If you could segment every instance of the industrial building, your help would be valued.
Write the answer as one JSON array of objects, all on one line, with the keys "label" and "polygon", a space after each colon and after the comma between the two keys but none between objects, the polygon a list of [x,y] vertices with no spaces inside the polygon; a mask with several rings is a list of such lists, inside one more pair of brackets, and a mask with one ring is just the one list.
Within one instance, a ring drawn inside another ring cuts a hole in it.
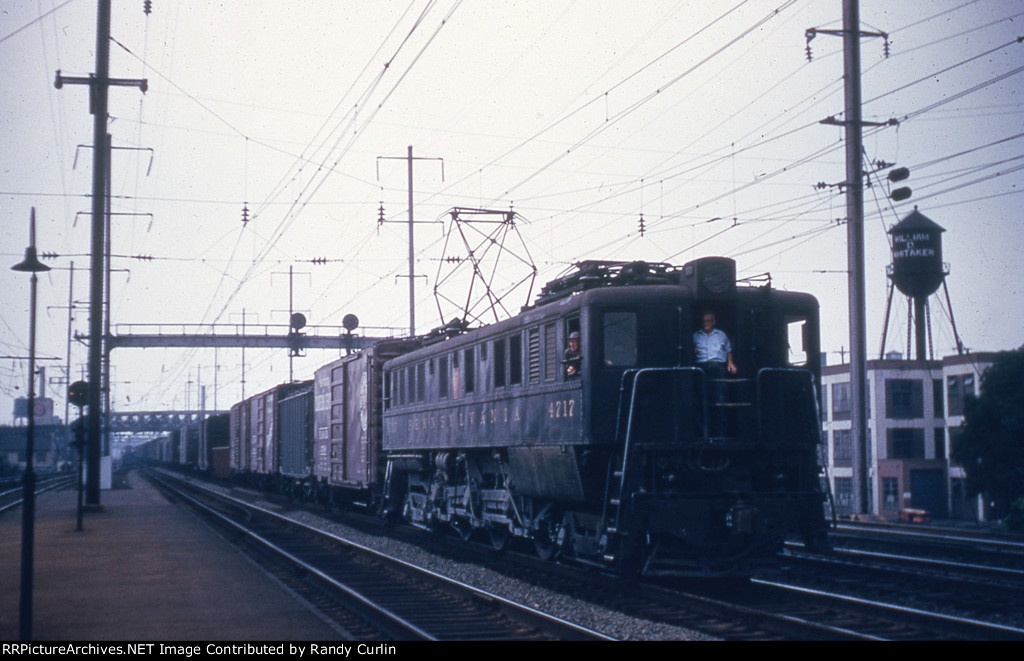
[{"label": "industrial building", "polygon": [[[972,520],[986,520],[985,506],[980,498],[966,498],[964,491],[964,470],[950,461],[950,449],[963,421],[965,397],[978,395],[981,376],[994,359],[995,353],[970,353],[945,357],[940,360],[907,360],[897,353],[867,363],[868,513],[886,519],[914,518],[914,511],[926,511],[928,518]],[[854,475],[853,468],[854,447],[851,435],[850,365],[823,366],[821,400],[822,406],[824,463],[839,516],[853,514]]]}]

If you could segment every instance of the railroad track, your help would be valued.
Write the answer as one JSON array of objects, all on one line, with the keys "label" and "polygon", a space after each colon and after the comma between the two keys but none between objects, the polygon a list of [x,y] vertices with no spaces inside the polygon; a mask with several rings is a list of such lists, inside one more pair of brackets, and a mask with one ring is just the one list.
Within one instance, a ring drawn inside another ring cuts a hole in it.
[{"label": "railroad track", "polygon": [[275,574],[337,624],[339,631],[358,640],[611,640],[607,636],[450,579],[373,550],[343,540],[264,508],[221,494],[198,488],[195,484],[150,474],[146,475],[173,498],[182,500],[216,523],[228,538],[259,554],[264,564],[274,568]]},{"label": "railroad track", "polygon": [[[922,593],[911,587],[895,587],[886,574],[870,567],[861,567],[862,576],[832,567],[808,569],[806,573],[837,577],[839,582],[827,585],[808,584],[784,573],[748,581],[647,581],[613,576],[575,566],[539,561],[534,555],[510,550],[498,555],[484,543],[474,546],[452,536],[426,534],[410,528],[397,527],[389,532],[389,537],[410,542],[459,566],[480,566],[507,577],[506,584],[528,584],[550,592],[567,595],[624,616],[726,640],[1016,640],[1024,637],[1024,632],[1012,625],[954,614],[958,610],[948,605],[939,612],[931,612],[925,607],[909,607],[906,602],[924,601]],[[384,535],[379,519],[362,517],[355,526],[369,535]],[[880,593],[866,595],[850,587],[869,584],[873,580],[880,585]],[[312,514],[299,516],[316,526],[327,525],[322,519]],[[972,590],[952,589],[953,593],[970,594]],[[905,603],[893,603],[896,596],[903,597]]]},{"label": "railroad track", "polygon": [[[640,580],[605,575],[595,572],[580,572],[578,568],[541,563],[529,555],[505,554],[497,564],[490,553],[481,549],[473,562],[488,564],[517,580],[536,583],[554,590],[564,591],[632,617],[684,628],[726,640],[1019,640],[1024,638],[1024,630],[1012,624],[1004,624],[993,618],[962,616],[965,600],[956,605],[946,603],[940,611],[908,606],[908,602],[923,601],[923,591],[913,583],[895,589],[885,573],[872,577],[883,594],[869,599],[847,589],[818,589],[781,580],[754,579],[718,580]],[[976,600],[993,605],[995,613],[1022,612],[1011,604],[998,604],[983,597]],[[867,584],[870,578],[850,576],[847,583]],[[973,595],[970,590],[952,588],[950,594]],[[818,574],[837,575],[836,568],[819,569]],[[466,549],[459,544],[454,552],[461,558]],[[1007,596],[1024,593],[1012,589],[1003,591]]]},{"label": "railroad track", "polygon": [[838,551],[849,553],[858,552],[872,552],[926,558],[953,563],[1024,571],[1024,536],[991,531],[892,524],[843,523],[836,528],[831,537]]},{"label": "railroad track", "polygon": [[910,607],[903,603],[894,603],[891,598],[867,599],[848,594],[752,578],[752,584],[762,589],[761,598],[766,607],[789,608],[788,604],[803,604],[804,610],[813,610],[815,618],[823,618],[840,626],[878,640],[905,641],[935,640],[952,641],[977,641],[988,640],[1009,641],[1024,640],[1024,629],[992,622],[920,608]]},{"label": "railroad track", "polygon": [[[22,506],[23,488],[19,485],[15,485],[7,484],[5,488],[0,492],[0,513]],[[69,475],[61,475],[53,477],[47,477],[37,478],[36,487],[36,495],[55,489],[71,487],[74,483],[73,477]]]},{"label": "railroad track", "polygon": [[1024,638],[1024,573],[1010,569],[874,552],[840,551],[830,557],[792,552],[783,560],[784,567],[766,582],[790,585],[794,588],[841,594],[868,603],[886,603],[897,609],[927,610],[940,614],[936,626],[941,632],[950,630],[942,621],[941,614],[948,614],[967,621],[991,623],[992,627],[987,634],[982,624],[969,625],[976,631],[965,630],[973,637],[979,638],[1010,636],[1015,639]]}]

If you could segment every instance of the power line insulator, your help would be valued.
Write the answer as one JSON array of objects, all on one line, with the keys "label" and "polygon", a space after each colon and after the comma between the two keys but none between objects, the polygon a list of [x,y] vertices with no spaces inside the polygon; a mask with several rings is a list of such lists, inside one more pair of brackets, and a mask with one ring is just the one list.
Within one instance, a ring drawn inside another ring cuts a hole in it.
[{"label": "power line insulator", "polygon": [[249,216],[249,211],[247,205],[247,203],[243,203],[242,215],[242,219],[243,225],[247,225],[250,219]]},{"label": "power line insulator", "polygon": [[147,16],[151,14],[152,8],[152,0],[144,0],[143,4],[144,6],[144,12]]},{"label": "power line insulator", "polygon": [[642,238],[645,234],[645,221],[642,212],[639,216],[639,233]]}]

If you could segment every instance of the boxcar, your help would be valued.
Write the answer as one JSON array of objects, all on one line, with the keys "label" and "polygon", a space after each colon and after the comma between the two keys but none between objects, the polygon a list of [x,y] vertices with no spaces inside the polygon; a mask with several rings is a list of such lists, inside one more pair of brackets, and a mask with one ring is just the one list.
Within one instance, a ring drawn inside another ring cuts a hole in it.
[{"label": "boxcar", "polygon": [[286,393],[281,393],[276,404],[276,450],[278,471],[280,478],[280,488],[294,494],[301,488],[308,488],[312,472],[313,414],[313,385],[311,380],[296,385]]},{"label": "boxcar", "polygon": [[334,503],[355,501],[375,505],[382,486],[385,463],[382,452],[382,422],[383,366],[387,360],[422,346],[422,340],[384,340],[358,353],[340,358],[316,370],[314,378],[314,413],[313,472],[319,498]]},{"label": "boxcar", "polygon": [[179,430],[179,437],[180,441],[179,445],[178,454],[175,458],[175,463],[182,467],[195,469],[198,465],[199,459],[199,449],[200,423],[194,422],[190,422],[181,426]]},{"label": "boxcar", "polygon": [[213,469],[213,454],[220,448],[228,449],[229,443],[230,413],[216,413],[206,417],[200,424],[199,449],[199,469],[205,471]]},{"label": "boxcar", "polygon": [[244,400],[231,408],[230,429],[231,469],[256,484],[268,486],[276,482],[279,474],[278,423],[278,401],[299,390],[310,387],[310,381],[278,385]]}]

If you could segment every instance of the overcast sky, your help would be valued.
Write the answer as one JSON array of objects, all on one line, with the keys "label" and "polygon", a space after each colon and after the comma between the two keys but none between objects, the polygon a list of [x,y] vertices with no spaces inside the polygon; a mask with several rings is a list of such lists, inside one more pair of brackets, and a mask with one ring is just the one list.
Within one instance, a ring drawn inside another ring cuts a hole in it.
[{"label": "overcast sky", "polygon": [[[340,326],[345,314],[357,314],[366,334],[408,331],[407,148],[413,147],[418,332],[459,314],[435,303],[435,284],[449,300],[465,300],[465,284],[442,259],[467,255],[444,213],[454,206],[511,210],[520,215],[505,244],[539,268],[533,292],[579,259],[683,261],[711,254],[735,257],[741,278],[771,272],[773,287],[812,292],[822,304],[822,344],[834,364],[848,347],[845,204],[842,128],[819,123],[843,112],[842,39],[821,32],[808,43],[807,29],[839,30],[840,0],[681,2],[566,1],[153,1],[151,15],[135,0],[114,2],[110,76],[148,81],[148,89],[111,87],[109,130],[113,139],[113,331],[131,333],[151,323],[191,331],[203,324],[285,324],[291,304],[315,326]],[[896,124],[864,129],[865,162],[909,166],[914,197],[892,206],[882,170],[865,192],[868,353],[878,357],[887,296],[888,229],[915,208],[942,226],[953,316],[964,342],[972,351],[1010,350],[1024,343],[1020,269],[1024,126],[1022,99],[1024,5],[1015,0],[861,2],[862,30],[889,35],[862,39],[864,119]],[[62,414],[70,267],[74,263],[74,332],[86,334],[92,125],[86,85],[54,86],[55,72],[84,77],[95,71],[96,5],[91,0],[0,1],[0,253],[11,266],[22,258],[31,208],[36,207],[39,249],[53,270],[40,278],[38,352]],[[206,386],[207,408],[226,408],[241,397],[241,351],[122,349],[113,352],[112,405],[117,411],[197,407],[199,385]],[[12,421],[12,399],[26,395],[28,276],[0,268],[0,424]],[[246,395],[289,379],[288,352],[246,351]],[[495,285],[512,311],[527,302],[522,261],[505,260]],[[944,296],[930,299],[935,355],[952,354],[955,344]],[[907,350],[907,302],[895,300],[886,350]],[[306,378],[338,352],[314,352],[293,362],[294,378]],[[87,347],[72,343],[72,380],[82,379]]]}]

